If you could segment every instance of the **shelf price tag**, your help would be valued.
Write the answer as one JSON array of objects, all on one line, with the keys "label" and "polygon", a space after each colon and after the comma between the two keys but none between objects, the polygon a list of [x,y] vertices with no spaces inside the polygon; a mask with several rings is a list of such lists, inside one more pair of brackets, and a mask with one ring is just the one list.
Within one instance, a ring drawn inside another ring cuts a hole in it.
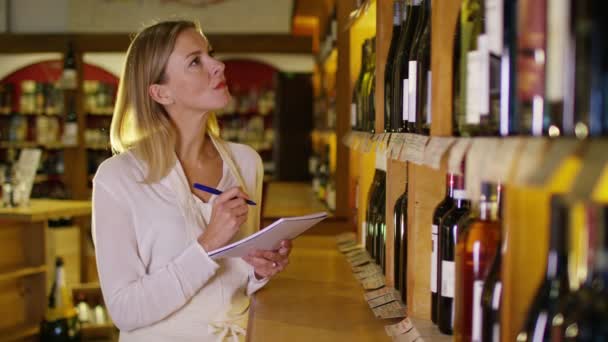
[{"label": "shelf price tag", "polygon": [[391,140],[389,146],[389,153],[390,159],[397,160],[402,149],[405,141],[405,135],[403,134],[392,134]]},{"label": "shelf price tag", "polygon": [[342,253],[348,254],[348,252],[355,251],[363,248],[354,241],[351,243],[339,245],[338,250]]},{"label": "shelf price tag", "polygon": [[398,293],[398,292],[395,288],[389,287],[385,287],[380,289],[372,291],[366,292],[364,295],[365,300],[368,301],[378,298],[390,293]]},{"label": "shelf price tag", "polygon": [[403,303],[396,301],[391,302],[383,305],[372,309],[373,313],[374,313],[375,317],[383,319],[403,317],[407,316],[406,315],[406,307]]},{"label": "shelf price tag", "polygon": [[377,274],[377,275],[364,279],[362,283],[363,288],[367,290],[372,290],[380,288],[384,286],[385,286],[385,280],[383,275],[381,274]]},{"label": "shelf price tag", "polygon": [[496,151],[494,156],[489,159],[488,160],[486,172],[482,176],[482,180],[489,181],[495,183],[504,183],[508,182],[516,160],[516,156],[520,154],[520,150],[522,149],[524,141],[522,138],[503,138]]},{"label": "shelf price tag", "polygon": [[407,333],[413,330],[414,326],[408,317],[406,317],[406,318],[399,322],[399,323],[391,325],[387,325],[385,326],[385,330],[388,336],[393,337]]},{"label": "shelf price tag", "polygon": [[342,140],[342,142],[346,147],[351,148],[352,144],[353,136],[352,131],[348,131],[344,136]]},{"label": "shelf price tag", "polygon": [[577,177],[573,185],[572,192],[576,197],[585,198],[591,198],[602,175],[606,164],[608,161],[608,142],[599,140],[595,140],[590,142],[582,163],[582,168]]},{"label": "shelf price tag", "polygon": [[423,164],[431,167],[437,170],[440,168],[441,159],[446,152],[452,145],[456,139],[451,137],[432,137],[429,142],[424,151]]},{"label": "shelf price tag", "polygon": [[523,145],[517,164],[517,166],[513,181],[517,185],[525,185],[529,183],[529,181],[535,170],[539,169],[546,154],[546,152],[549,147],[549,143],[548,139],[536,138],[524,139]]},{"label": "shelf price tag", "polygon": [[401,302],[400,294],[396,292],[391,292],[379,297],[368,301],[368,304],[372,309],[385,304],[395,301]]},{"label": "shelf price tag", "polygon": [[404,151],[402,151],[400,160],[405,161],[410,161],[418,165],[422,164],[425,151],[426,145],[430,137],[426,136],[413,134],[409,134],[406,140],[406,145]]},{"label": "shelf price tag", "polygon": [[459,138],[451,149],[450,152],[448,162],[448,172],[456,174],[461,175],[462,173],[461,165],[466,153],[470,146],[472,139],[468,138]]},{"label": "shelf price tag", "polygon": [[342,233],[336,236],[337,245],[338,244],[342,244],[346,243],[355,242],[356,240],[356,234],[352,232],[348,232],[346,233]]},{"label": "shelf price tag", "polygon": [[367,278],[377,275],[382,273],[379,267],[372,267],[364,271],[356,273],[354,273],[355,278],[361,282],[362,281]]},{"label": "shelf price tag", "polygon": [[361,147],[361,152],[366,153],[370,152],[372,148],[373,144],[373,140],[372,142],[373,135],[368,133],[364,133],[363,140]]}]

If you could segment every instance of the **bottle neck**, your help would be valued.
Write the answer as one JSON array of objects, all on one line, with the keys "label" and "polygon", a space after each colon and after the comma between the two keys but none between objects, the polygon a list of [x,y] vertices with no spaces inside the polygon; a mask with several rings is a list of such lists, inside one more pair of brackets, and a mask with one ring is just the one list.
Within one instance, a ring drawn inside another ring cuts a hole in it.
[{"label": "bottle neck", "polygon": [[551,228],[550,235],[550,241],[547,262],[546,276],[547,280],[555,280],[558,278],[563,278],[567,279],[568,275],[568,258],[567,239],[568,225],[570,220],[568,208],[558,203],[552,210]]},{"label": "bottle neck", "polygon": [[483,201],[479,203],[479,218],[484,221],[490,221],[494,222],[498,221],[498,203],[494,201]]},{"label": "bottle neck", "polygon": [[454,186],[454,175],[452,174],[447,174],[446,179],[446,197],[449,198],[453,198]]}]

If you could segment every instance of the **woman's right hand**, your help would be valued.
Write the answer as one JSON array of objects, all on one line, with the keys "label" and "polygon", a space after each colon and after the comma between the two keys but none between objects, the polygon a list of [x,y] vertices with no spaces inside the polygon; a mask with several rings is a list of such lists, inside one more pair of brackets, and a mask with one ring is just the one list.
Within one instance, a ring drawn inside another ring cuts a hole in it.
[{"label": "woman's right hand", "polygon": [[235,187],[226,191],[217,197],[214,203],[210,220],[205,231],[199,236],[198,241],[205,251],[211,251],[224,246],[234,237],[239,230],[241,225],[247,220],[248,206],[244,200],[249,199],[248,195],[242,191],[239,187]]}]

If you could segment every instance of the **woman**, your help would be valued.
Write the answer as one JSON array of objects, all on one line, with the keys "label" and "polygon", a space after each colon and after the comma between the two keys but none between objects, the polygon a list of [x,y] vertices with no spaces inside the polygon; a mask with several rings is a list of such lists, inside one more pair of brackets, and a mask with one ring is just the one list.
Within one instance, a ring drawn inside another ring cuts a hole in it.
[{"label": "woman", "polygon": [[[166,21],[145,28],[133,40],[128,50],[111,127],[111,145],[117,154],[100,165],[93,183],[93,229],[101,288],[112,319],[121,331],[120,341],[205,341],[244,338],[250,296],[287,265],[291,246],[290,241],[283,241],[279,251],[254,251],[249,257],[212,260],[206,253],[257,231],[260,219],[261,188],[263,169],[259,155],[248,146],[223,142],[219,137],[217,122],[211,112],[226,105],[230,96],[224,79],[224,64],[212,57],[209,44],[197,24],[187,21]],[[191,187],[196,182],[222,189],[224,193],[218,196],[207,194]],[[250,195],[258,205],[249,207],[245,202]]]}]

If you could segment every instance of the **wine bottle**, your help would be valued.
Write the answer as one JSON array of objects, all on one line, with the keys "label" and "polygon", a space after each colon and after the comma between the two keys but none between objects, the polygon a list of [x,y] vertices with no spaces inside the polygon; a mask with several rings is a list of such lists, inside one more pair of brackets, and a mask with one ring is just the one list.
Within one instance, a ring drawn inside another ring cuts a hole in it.
[{"label": "wine bottle", "polygon": [[450,173],[446,177],[446,191],[444,199],[436,206],[433,214],[431,236],[432,249],[431,254],[431,278],[430,282],[431,290],[431,318],[433,323],[437,324],[437,314],[438,292],[438,288],[441,284],[440,277],[437,272],[439,268],[439,227],[441,227],[443,217],[456,205],[453,197],[454,183],[455,175]]},{"label": "wine bottle", "polygon": [[517,341],[521,342],[534,341],[532,342],[550,341],[551,335],[551,322],[557,310],[559,300],[565,296],[569,291],[568,260],[568,251],[567,240],[569,227],[568,226],[570,216],[569,207],[565,199],[559,195],[554,195],[551,199],[550,240],[547,262],[546,276],[541,283],[537,291],[526,316],[525,322],[521,331],[517,336]]},{"label": "wine bottle", "polygon": [[482,341],[487,342],[501,342],[500,321],[500,310],[502,303],[502,280],[501,276],[502,262],[502,254],[506,252],[506,242],[501,246],[501,251],[498,251],[487,274],[483,287],[481,303],[482,311],[482,317],[481,321],[482,325]]},{"label": "wine bottle", "polygon": [[427,0],[424,5],[426,20],[419,42],[416,60],[418,61],[417,95],[415,112],[416,114],[416,124],[414,129],[415,133],[427,135],[430,134],[431,118],[431,59],[431,20],[432,0]]},{"label": "wine bottle", "polygon": [[518,33],[517,42],[517,81],[517,112],[518,134],[540,136],[543,130],[543,118],[545,98],[546,46],[547,15],[546,10],[547,0],[519,0],[517,12]]},{"label": "wine bottle", "polygon": [[488,116],[481,116],[482,130],[481,135],[495,136],[500,134],[500,120],[501,80],[502,75],[501,64],[501,58],[503,51],[504,23],[504,0],[485,0],[484,5],[484,30],[487,37],[487,48],[486,52],[488,65],[487,66],[489,74],[488,83]]},{"label": "wine bottle", "polygon": [[375,100],[376,78],[376,38],[375,36],[370,39],[370,52],[368,64],[368,71],[369,77],[367,89],[367,106],[368,110],[366,130],[371,133],[375,133]]},{"label": "wine bottle", "polygon": [[407,216],[408,196],[407,173],[407,167],[406,169],[406,176],[405,189],[402,195],[396,200],[394,207],[394,213],[393,220],[395,229],[394,244],[394,280],[396,285],[395,287],[400,293],[404,303],[406,303],[407,289],[407,284],[406,280],[407,274]]},{"label": "wine bottle", "polygon": [[565,82],[570,78],[568,76],[574,72],[574,66],[569,57],[572,47],[569,46],[572,40],[568,23],[570,23],[570,2],[561,0],[547,0],[547,38],[546,77],[545,81],[546,101],[543,125],[543,135],[547,135],[551,137],[574,134],[574,119],[573,112],[568,110],[567,103],[573,103],[573,98],[565,99],[566,96],[572,97],[573,90],[566,90],[571,86]]},{"label": "wine bottle", "polygon": [[461,33],[460,62],[458,73],[460,82],[460,116],[457,120],[457,129],[460,136],[471,136],[480,134],[482,117],[487,117],[489,113],[489,82],[488,38],[484,33],[484,8],[482,0],[463,0],[461,5],[460,20]]},{"label": "wine bottle", "polygon": [[361,45],[361,64],[357,79],[354,86],[353,91],[353,96],[351,104],[351,120],[353,124],[353,130],[361,130],[361,126],[363,121],[362,114],[362,109],[360,105],[360,99],[362,95],[362,87],[363,79],[365,72],[365,62],[367,59],[367,51],[365,43]]},{"label": "wine bottle", "polygon": [[439,288],[437,309],[438,325],[440,331],[445,334],[452,334],[454,321],[454,307],[455,281],[455,247],[458,241],[458,236],[460,229],[459,223],[462,218],[467,216],[470,212],[471,203],[466,197],[464,185],[464,177],[459,175],[455,175],[453,195],[455,203],[454,207],[442,218],[441,222],[439,242],[440,241],[439,252],[440,267],[437,274],[441,274],[441,285]]},{"label": "wine bottle", "polygon": [[464,341],[482,342],[482,313],[481,300],[486,274],[496,254],[499,245],[501,228],[498,219],[498,207],[500,192],[500,186],[484,182],[482,185],[478,216],[472,222],[468,227],[459,234],[457,250],[462,253],[461,258],[457,258],[456,271],[462,278],[462,283],[458,288],[459,292],[455,293],[456,303],[456,314],[462,322],[460,329],[455,335],[460,334]]},{"label": "wine bottle", "polygon": [[418,88],[419,84],[418,80],[421,75],[419,75],[419,65],[418,54],[422,41],[422,37],[426,26],[430,18],[430,12],[427,13],[427,6],[428,0],[423,0],[420,6],[421,8],[420,16],[417,23],[412,42],[407,55],[409,57],[408,68],[408,117],[407,124],[404,128],[406,132],[417,133],[417,115],[418,103],[417,103],[419,92]]},{"label": "wine bottle", "polygon": [[80,323],[77,312],[73,305],[72,300],[67,288],[65,281],[64,263],[62,257],[57,257],[55,264],[55,277],[49,297],[48,305],[44,320],[41,322],[40,333],[40,337],[41,341],[57,341],[61,342],[74,341],[81,341]]},{"label": "wine bottle", "polygon": [[591,74],[591,92],[589,128],[590,134],[592,136],[608,135],[608,44],[606,40],[608,29],[608,21],[605,20],[608,15],[608,6],[605,1],[597,0],[592,0],[592,22],[593,28],[591,32],[591,56],[590,60]]},{"label": "wine bottle", "polygon": [[364,41],[365,55],[365,59],[361,61],[364,66],[364,72],[361,85],[361,92],[359,97],[358,106],[358,110],[362,113],[360,114],[361,120],[360,130],[365,131],[369,131],[370,113],[370,104],[369,104],[371,88],[371,82],[370,82],[372,75],[371,71],[372,65],[371,57],[372,53],[372,43],[371,39],[367,39]]},{"label": "wine bottle", "polygon": [[394,73],[393,67],[398,43],[400,36],[403,15],[404,11],[403,0],[394,0],[393,9],[393,25],[391,41],[385,65],[384,84],[384,132],[391,132],[391,116],[393,96],[392,80]]},{"label": "wine bottle", "polygon": [[385,171],[381,174],[380,189],[380,194],[378,198],[375,223],[376,229],[376,250],[378,251],[376,257],[376,263],[380,266],[383,271],[383,274],[386,274],[386,204],[386,173]]},{"label": "wine bottle", "polygon": [[503,16],[504,21],[503,26],[503,41],[501,60],[500,65],[501,69],[500,88],[500,135],[505,136],[514,135],[518,134],[519,120],[516,109],[517,77],[516,69],[517,57],[517,14],[518,0],[503,1],[503,7],[504,11]]},{"label": "wine bottle", "polygon": [[60,83],[63,89],[77,89],[77,78],[76,59],[73,44],[69,41],[66,53],[64,57],[64,66],[63,71],[61,77]]},{"label": "wine bottle", "polygon": [[408,76],[409,66],[409,50],[413,42],[414,36],[421,14],[422,10],[421,6],[422,0],[407,0],[407,9],[406,7],[407,16],[406,20],[402,26],[399,43],[394,62],[393,70],[394,70],[392,90],[393,96],[393,104],[391,125],[394,132],[403,132],[407,126],[409,112],[408,107],[409,94],[408,90],[409,84]]},{"label": "wine bottle", "polygon": [[380,177],[380,173],[379,169],[380,165],[379,154],[376,154],[376,168],[374,174],[373,180],[368,191],[365,219],[363,223],[363,231],[367,232],[365,233],[365,243],[366,249],[373,258],[374,255],[374,237],[371,223],[373,215],[372,211],[375,211],[375,203],[379,189]]}]

